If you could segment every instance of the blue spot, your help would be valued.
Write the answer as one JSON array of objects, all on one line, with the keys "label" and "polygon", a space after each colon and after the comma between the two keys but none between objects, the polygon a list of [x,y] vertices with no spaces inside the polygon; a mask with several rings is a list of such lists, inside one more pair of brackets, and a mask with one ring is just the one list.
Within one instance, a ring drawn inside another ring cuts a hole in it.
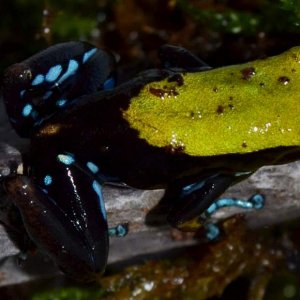
[{"label": "blue spot", "polygon": [[51,185],[52,181],[52,177],[50,175],[46,175],[44,178],[44,184],[47,186]]},{"label": "blue spot", "polygon": [[78,62],[74,60],[70,60],[69,63],[67,71],[66,71],[58,81],[58,85],[59,84],[65,80],[69,77],[75,74],[77,70],[79,65],[78,66]]},{"label": "blue spot", "polygon": [[115,87],[115,79],[112,77],[108,79],[104,82],[103,86],[103,90],[107,90],[112,89]]},{"label": "blue spot", "polygon": [[31,84],[34,85],[32,86],[38,85],[44,82],[44,76],[42,74],[38,74],[33,80]]},{"label": "blue spot", "polygon": [[84,63],[93,55],[94,55],[95,52],[96,54],[97,48],[94,48],[86,52],[85,53],[82,60],[82,63]]},{"label": "blue spot", "polygon": [[66,165],[70,165],[74,163],[75,159],[70,155],[60,154],[57,157],[58,161]]},{"label": "blue spot", "polygon": [[22,115],[25,117],[28,117],[31,113],[33,108],[31,104],[26,104],[23,109],[22,111]]},{"label": "blue spot", "polygon": [[100,208],[104,219],[106,220],[107,219],[106,212],[106,211],[103,198],[102,193],[102,186],[95,180],[94,180],[92,185],[94,190],[98,196],[100,204]]},{"label": "blue spot", "polygon": [[206,210],[206,214],[207,213],[210,215],[214,213],[218,208],[217,204],[216,203],[212,203]]},{"label": "blue spot", "polygon": [[256,194],[252,196],[249,200],[252,204],[254,209],[259,209],[263,208],[265,201],[265,197],[261,194]]},{"label": "blue spot", "polygon": [[211,241],[216,239],[219,235],[220,234],[220,230],[218,226],[214,224],[210,223],[209,223],[205,225],[205,227],[207,231],[206,235],[207,239]]},{"label": "blue spot", "polygon": [[59,107],[63,107],[67,102],[67,100],[65,99],[60,99],[56,102],[56,106]]},{"label": "blue spot", "polygon": [[58,78],[62,71],[62,67],[61,65],[58,65],[51,67],[47,73],[45,79],[47,80],[45,81],[51,82],[55,81]]},{"label": "blue spot", "polygon": [[94,163],[90,162],[87,162],[87,166],[91,171],[92,173],[96,174],[99,170],[98,165],[97,167]]},{"label": "blue spot", "polygon": [[108,232],[109,236],[124,237],[128,232],[128,228],[127,226],[122,224],[118,224],[116,227],[110,228],[109,227]]},{"label": "blue spot", "polygon": [[43,97],[44,100],[48,99],[50,97],[52,97],[50,96],[54,93],[50,90],[46,92]]},{"label": "blue spot", "polygon": [[20,98],[22,99],[23,98],[26,91],[27,90],[22,90],[20,93]]}]

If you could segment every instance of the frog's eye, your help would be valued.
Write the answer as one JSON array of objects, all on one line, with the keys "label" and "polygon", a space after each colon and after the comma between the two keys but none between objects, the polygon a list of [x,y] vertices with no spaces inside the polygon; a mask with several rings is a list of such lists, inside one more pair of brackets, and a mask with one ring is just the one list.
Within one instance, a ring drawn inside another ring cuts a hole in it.
[{"label": "frog's eye", "polygon": [[16,64],[8,68],[4,73],[3,80],[3,84],[4,88],[8,91],[11,89],[15,90],[18,89],[25,87],[29,84],[32,78],[32,73],[30,68],[25,65],[21,63],[20,64]]},{"label": "frog's eye", "polygon": [[29,81],[32,79],[32,73],[30,69],[26,69],[22,71],[19,76],[19,79],[22,81],[28,82]]}]

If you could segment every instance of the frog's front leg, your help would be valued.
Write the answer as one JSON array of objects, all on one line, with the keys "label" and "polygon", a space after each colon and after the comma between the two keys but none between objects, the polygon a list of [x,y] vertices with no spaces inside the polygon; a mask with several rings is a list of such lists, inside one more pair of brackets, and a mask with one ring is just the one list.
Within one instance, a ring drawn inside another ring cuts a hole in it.
[{"label": "frog's front leg", "polygon": [[38,247],[49,255],[62,270],[70,276],[79,280],[89,281],[93,280],[104,271],[107,261],[109,242],[106,214],[101,191],[102,185],[96,179],[94,173],[90,170],[89,165],[78,164],[71,154],[58,154],[54,160],[50,159],[43,163],[41,171],[39,170],[34,179],[24,176],[19,176],[5,180],[5,187],[12,197],[12,200],[19,209],[27,231],[31,238]]},{"label": "frog's front leg", "polygon": [[259,209],[263,207],[264,201],[264,197],[258,193],[247,200],[243,200],[231,198],[225,198],[216,200],[229,186],[244,178],[248,177],[251,173],[239,174],[239,173],[235,175],[221,174],[216,174],[195,183],[184,186],[178,196],[179,199],[172,209],[168,217],[169,222],[174,226],[180,229],[187,229],[192,230],[198,228],[200,224],[204,224],[204,225],[208,231],[206,236],[210,239],[216,238],[218,234],[218,228],[214,225],[206,221],[211,215],[213,213],[220,208],[234,206],[240,207],[246,209]]}]

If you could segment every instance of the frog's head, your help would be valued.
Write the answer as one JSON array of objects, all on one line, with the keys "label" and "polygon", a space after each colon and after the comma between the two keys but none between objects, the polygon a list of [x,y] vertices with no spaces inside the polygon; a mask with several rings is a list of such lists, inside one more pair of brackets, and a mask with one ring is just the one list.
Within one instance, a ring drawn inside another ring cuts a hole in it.
[{"label": "frog's head", "polygon": [[83,95],[91,93],[101,89],[109,88],[106,82],[110,83],[115,66],[115,60],[110,54],[89,44],[81,42],[69,42],[55,45],[44,50],[22,62],[11,66],[4,72],[3,79],[3,93],[4,101],[11,124],[21,137],[29,137],[32,130],[57,111],[73,100]]}]

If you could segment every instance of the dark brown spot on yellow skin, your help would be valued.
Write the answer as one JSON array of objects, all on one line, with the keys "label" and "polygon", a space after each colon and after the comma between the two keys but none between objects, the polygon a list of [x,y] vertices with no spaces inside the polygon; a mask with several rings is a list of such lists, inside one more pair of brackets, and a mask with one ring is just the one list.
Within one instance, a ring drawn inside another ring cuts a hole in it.
[{"label": "dark brown spot on yellow skin", "polygon": [[167,97],[175,96],[175,97],[179,95],[180,94],[176,91],[175,87],[170,87],[164,86],[163,89],[159,88],[150,87],[149,90],[149,92],[155,96],[160,98],[163,99]]},{"label": "dark brown spot on yellow skin", "polygon": [[255,74],[255,68],[253,67],[249,67],[241,70],[242,78],[242,79],[246,80],[250,80]]},{"label": "dark brown spot on yellow skin", "polygon": [[217,114],[223,114],[225,109],[224,106],[220,105],[219,105],[216,110]]},{"label": "dark brown spot on yellow skin", "polygon": [[261,82],[260,81],[260,85],[259,83],[260,87],[264,87],[265,85],[265,83]]},{"label": "dark brown spot on yellow skin", "polygon": [[195,114],[192,110],[189,114],[189,118],[190,117],[193,119],[195,116]]},{"label": "dark brown spot on yellow skin", "polygon": [[247,143],[245,141],[242,143],[242,147],[245,148],[247,147]]},{"label": "dark brown spot on yellow skin", "polygon": [[183,85],[184,84],[184,80],[181,74],[176,74],[168,78],[168,82],[177,82],[177,84],[179,87]]},{"label": "dark brown spot on yellow skin", "polygon": [[218,88],[216,87],[214,87],[213,90],[213,92],[218,92]]},{"label": "dark brown spot on yellow skin", "polygon": [[291,72],[294,73],[296,72],[296,69],[292,68],[294,69],[291,69]]},{"label": "dark brown spot on yellow skin", "polygon": [[162,98],[164,94],[164,90],[162,89],[161,89],[150,87],[149,89],[150,93],[157,97]]},{"label": "dark brown spot on yellow skin", "polygon": [[233,104],[229,104],[228,106],[231,110],[234,109],[234,105]]},{"label": "dark brown spot on yellow skin", "polygon": [[289,78],[285,76],[282,76],[278,78],[278,81],[284,85],[287,85],[290,81],[290,79]]}]

